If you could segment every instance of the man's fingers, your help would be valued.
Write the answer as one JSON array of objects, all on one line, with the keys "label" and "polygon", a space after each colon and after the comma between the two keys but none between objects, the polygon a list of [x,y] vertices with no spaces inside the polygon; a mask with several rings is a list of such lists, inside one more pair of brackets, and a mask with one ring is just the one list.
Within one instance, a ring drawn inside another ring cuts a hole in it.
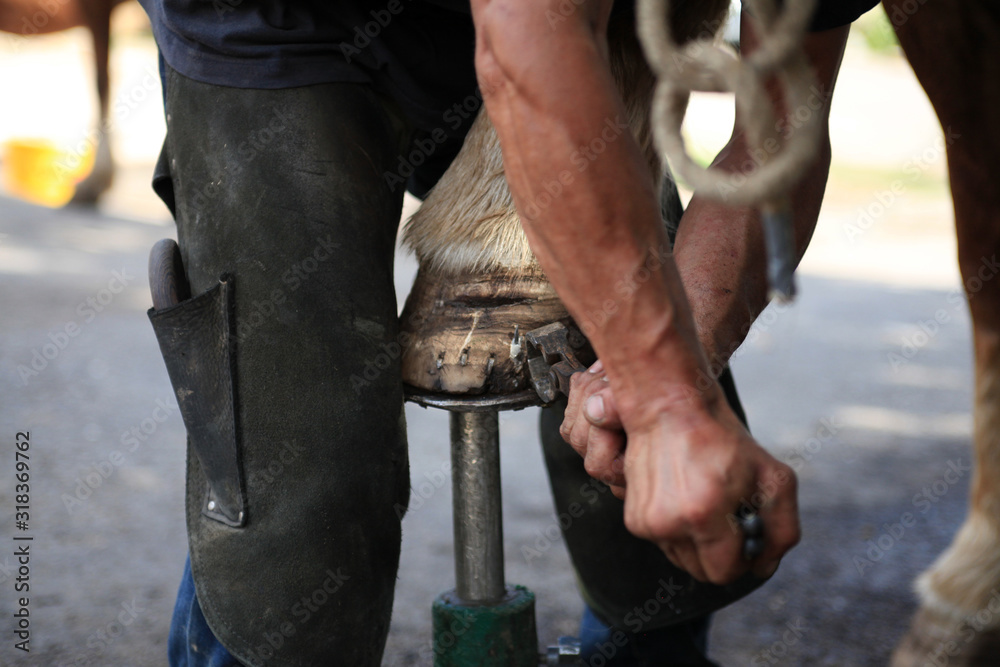
[{"label": "man's fingers", "polygon": [[765,545],[763,553],[753,562],[753,571],[756,576],[766,578],[772,575],[784,554],[797,544],[801,537],[801,531],[797,503],[797,480],[792,469],[783,464],[779,464],[767,474],[774,480],[776,488],[774,495],[758,510],[764,525],[764,537]]},{"label": "man's fingers", "polygon": [[[560,433],[566,442],[571,442],[571,436],[578,420],[586,421],[581,415],[585,400],[591,394],[585,389],[594,381],[603,376],[603,369],[599,360],[588,372],[574,373],[570,379],[570,391],[567,405],[564,415],[564,420],[560,428]],[[594,367],[598,367],[598,372],[593,372]]]},{"label": "man's fingers", "polygon": [[[751,569],[761,577],[772,574],[783,555],[798,542],[800,534],[796,496],[797,484],[792,468],[777,461],[752,440],[735,417],[702,423],[697,429],[675,429],[671,423],[632,431],[624,451],[628,491],[624,517],[626,527],[633,535],[655,542],[673,562],[699,580],[720,584],[732,583]],[[742,558],[746,536],[736,515],[745,498],[751,498],[763,526],[762,555],[751,563]],[[603,463],[604,454],[595,456],[594,469]],[[594,426],[593,433],[607,430]]]},{"label": "man's fingers", "polygon": [[614,400],[610,387],[599,390],[588,397],[584,405],[584,415],[591,424],[607,429],[622,429],[621,418]]},{"label": "man's fingers", "polygon": [[720,585],[731,583],[736,580],[746,572],[750,566],[742,557],[742,551],[744,539],[743,532],[738,529],[734,531],[726,526],[723,533],[718,535],[713,539],[697,542],[698,555],[708,581]]},{"label": "man's fingers", "polygon": [[695,579],[702,582],[707,582],[708,578],[700,560],[698,552],[693,542],[683,539],[676,541],[658,543],[661,549],[672,563],[689,573]]},{"label": "man's fingers", "polygon": [[590,434],[593,428],[589,422],[582,416],[578,415],[572,426],[568,440],[570,444],[581,456],[586,457],[590,446]]},{"label": "man's fingers", "polygon": [[761,579],[767,579],[774,575],[780,564],[780,559],[767,562],[762,562],[759,564],[755,564],[751,570],[754,576]]},{"label": "man's fingers", "polygon": [[[737,509],[730,493],[712,493],[703,489],[700,502],[694,504],[701,509],[687,512],[685,522],[693,544],[697,551],[698,559],[706,580],[717,585],[729,584],[736,580],[750,568],[750,564],[742,558],[744,535],[733,513]],[[745,484],[752,484],[753,474],[745,474]],[[724,511],[730,502],[734,503],[731,511]]]},{"label": "man's fingers", "polygon": [[[585,469],[590,476],[612,486],[624,486],[625,480],[623,472],[624,468],[621,458],[625,443],[625,437],[624,432],[608,430],[588,425],[587,448],[584,463]],[[619,466],[614,466],[615,460],[619,460]]]},{"label": "man's fingers", "polygon": [[800,536],[797,505],[797,482],[792,468],[772,460],[770,464],[763,465],[752,481],[758,488],[765,491],[763,504],[756,509],[763,524],[764,552],[751,563],[743,560],[742,553],[746,536],[732,513],[724,520],[714,519],[695,534],[694,539],[704,568],[709,581],[718,584],[732,583],[750,569],[757,577],[766,578],[773,574],[785,553],[798,543]]}]

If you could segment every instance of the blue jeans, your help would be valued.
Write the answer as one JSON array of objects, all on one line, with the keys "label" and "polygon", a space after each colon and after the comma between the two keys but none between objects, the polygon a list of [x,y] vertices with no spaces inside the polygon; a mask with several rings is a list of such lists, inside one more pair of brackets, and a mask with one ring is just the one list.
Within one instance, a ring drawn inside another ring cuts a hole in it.
[{"label": "blue jeans", "polygon": [[168,641],[168,656],[170,667],[242,667],[215,636],[207,624],[203,615],[196,596],[195,587],[188,558],[186,562],[174,609]]}]

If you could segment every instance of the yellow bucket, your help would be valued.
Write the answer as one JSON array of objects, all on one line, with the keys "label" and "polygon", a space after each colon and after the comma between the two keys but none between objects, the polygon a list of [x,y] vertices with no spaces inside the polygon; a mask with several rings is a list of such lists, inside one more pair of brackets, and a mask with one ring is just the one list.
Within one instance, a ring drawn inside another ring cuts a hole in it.
[{"label": "yellow bucket", "polygon": [[2,144],[2,175],[4,188],[10,194],[34,203],[54,207],[62,206],[69,202],[74,193],[75,185],[87,175],[92,167],[94,159],[93,145],[88,142],[83,154],[65,149],[51,141],[43,139],[12,139]]}]

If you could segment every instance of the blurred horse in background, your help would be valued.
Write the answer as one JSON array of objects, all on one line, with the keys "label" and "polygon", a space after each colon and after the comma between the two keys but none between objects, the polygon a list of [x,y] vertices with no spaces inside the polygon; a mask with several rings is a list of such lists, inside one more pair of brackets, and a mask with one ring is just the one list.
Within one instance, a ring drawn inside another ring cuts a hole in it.
[{"label": "blurred horse in background", "polygon": [[103,192],[110,188],[114,174],[114,162],[107,133],[109,126],[109,51],[111,14],[113,9],[124,0],[0,0],[0,31],[24,36],[53,33],[81,26],[87,28],[92,37],[97,91],[99,103],[99,120],[93,168],[88,176],[76,185],[72,202],[79,204],[94,204]]}]

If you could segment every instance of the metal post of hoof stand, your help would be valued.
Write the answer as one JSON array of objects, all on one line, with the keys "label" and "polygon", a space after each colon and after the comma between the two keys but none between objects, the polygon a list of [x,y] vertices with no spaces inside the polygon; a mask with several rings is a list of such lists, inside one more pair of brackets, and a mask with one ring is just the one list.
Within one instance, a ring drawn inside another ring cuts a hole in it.
[{"label": "metal post of hoof stand", "polygon": [[529,667],[576,664],[578,646],[564,638],[544,656],[539,655],[535,616],[535,595],[524,586],[506,585],[504,571],[498,409],[516,409],[539,404],[537,393],[530,391],[512,396],[471,399],[408,392],[407,399],[426,407],[435,407],[450,410],[454,541],[456,588],[440,595],[432,604],[434,667]]}]

